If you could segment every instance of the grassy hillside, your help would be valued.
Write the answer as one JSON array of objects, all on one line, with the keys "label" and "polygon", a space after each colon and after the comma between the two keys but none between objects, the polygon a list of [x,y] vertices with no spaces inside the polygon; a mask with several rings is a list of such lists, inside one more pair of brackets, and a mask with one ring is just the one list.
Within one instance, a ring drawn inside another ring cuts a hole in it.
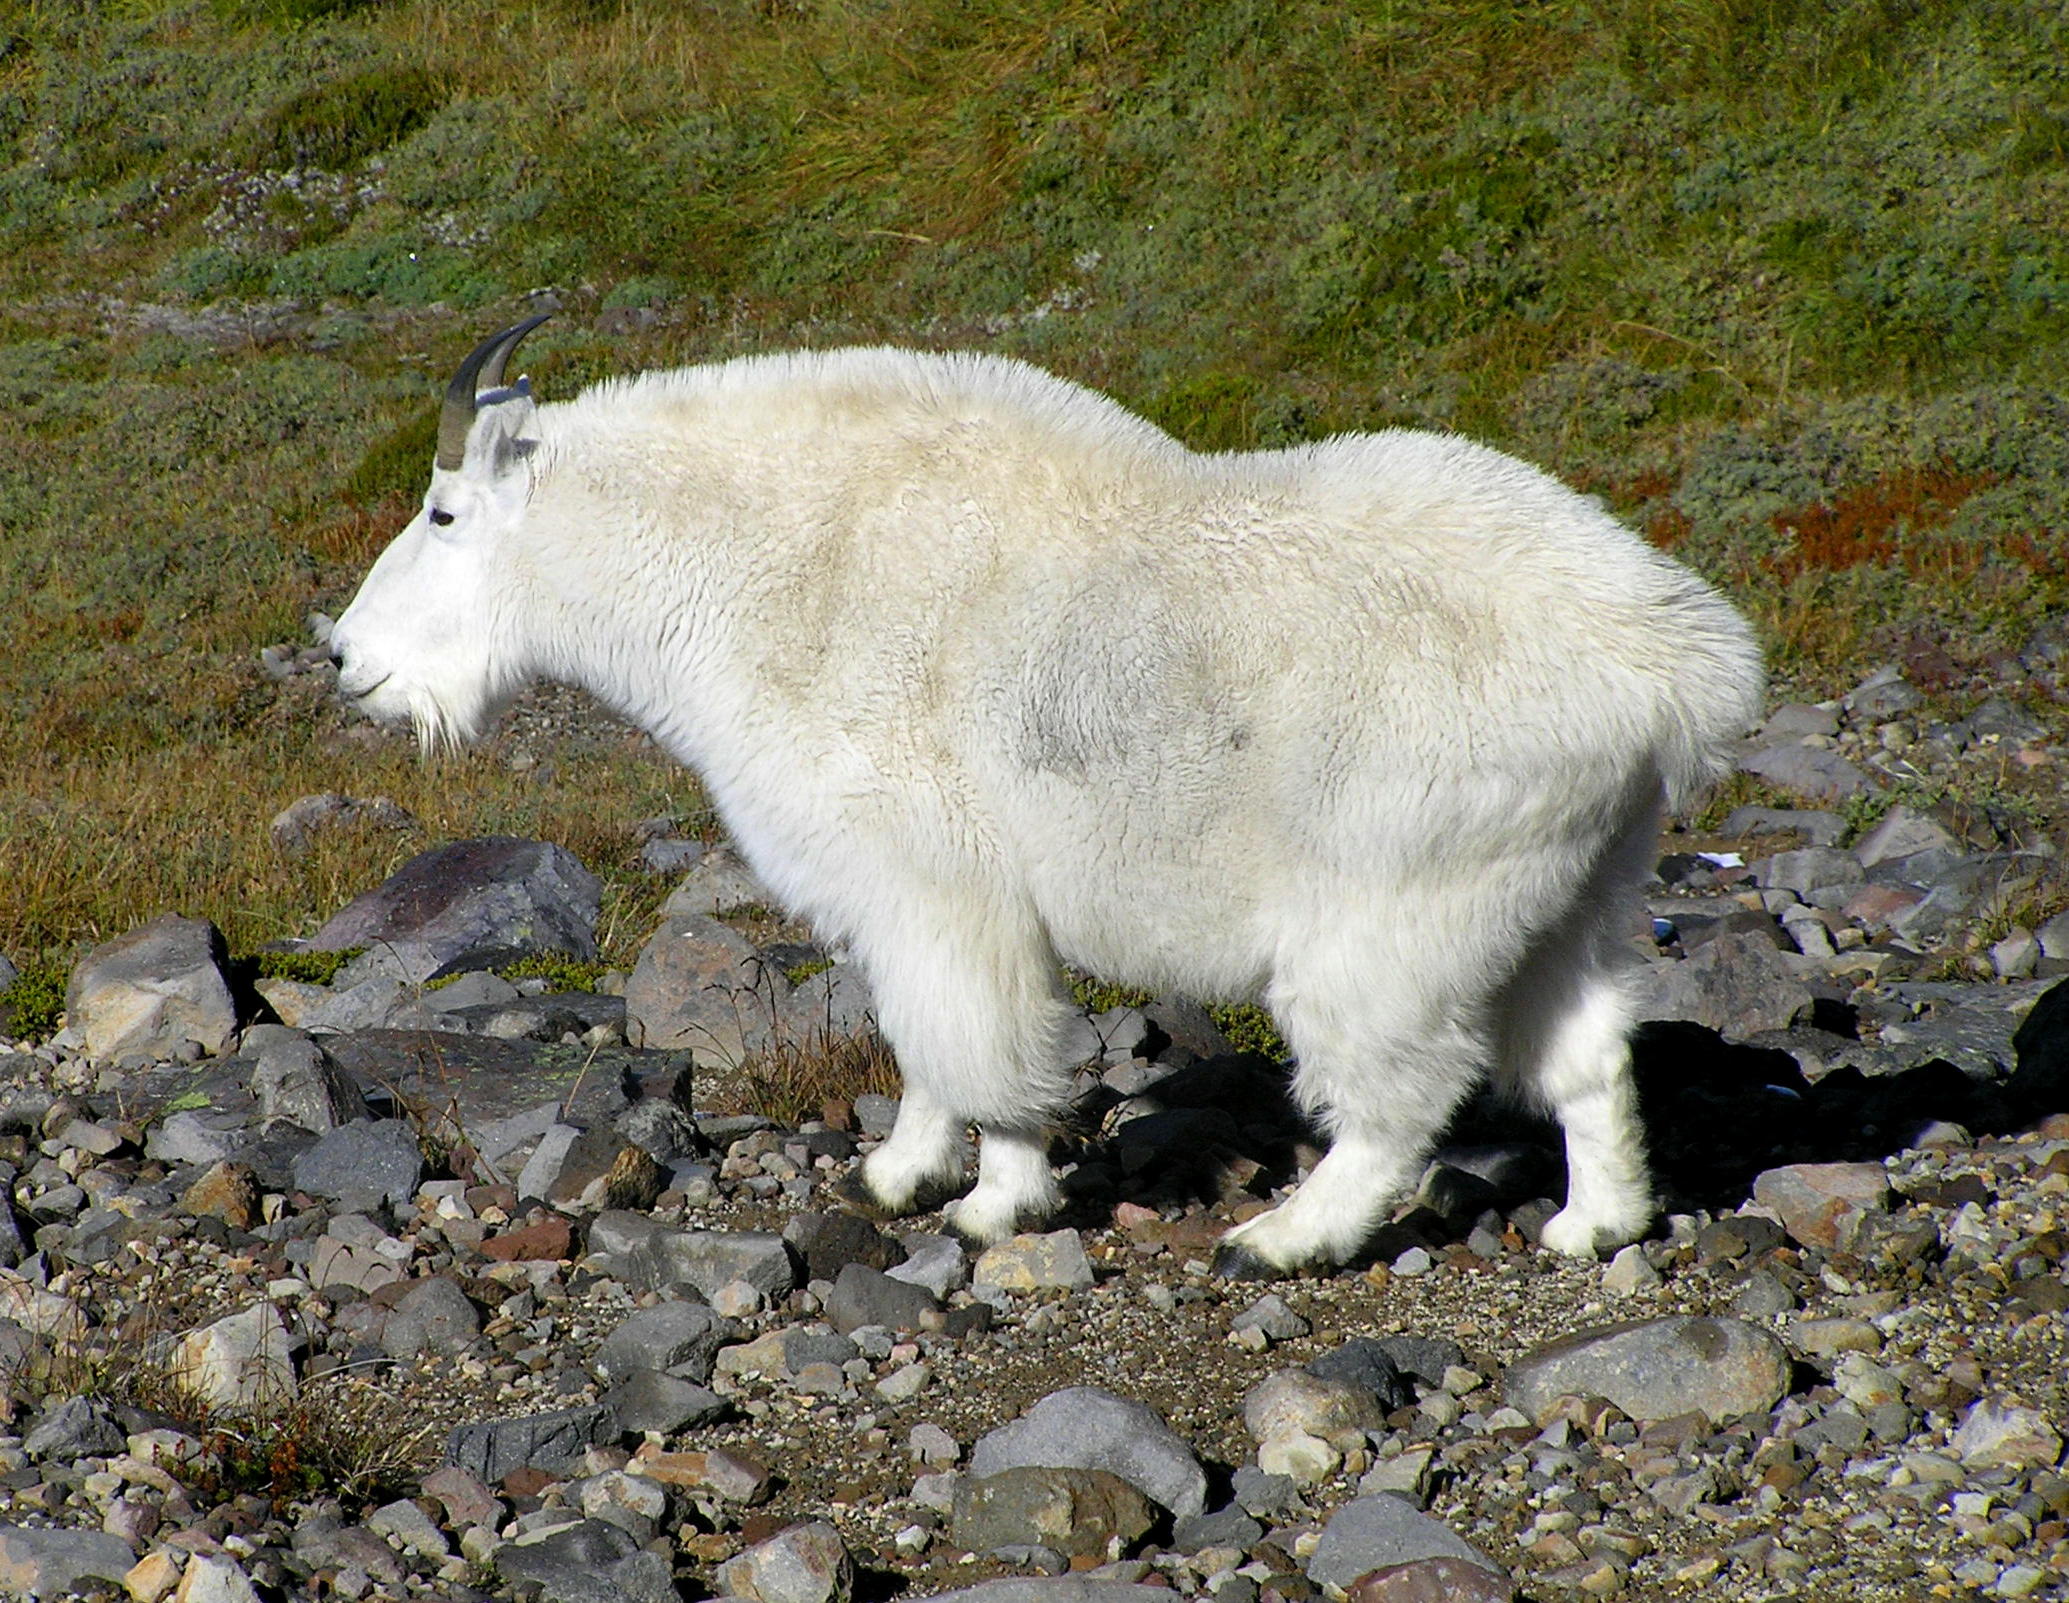
[{"label": "grassy hillside", "polygon": [[171,906],[216,917],[241,947],[304,928],[423,839],[345,838],[294,864],[271,850],[265,820],[314,789],[394,795],[437,837],[501,827],[564,838],[613,875],[619,952],[644,934],[630,820],[697,809],[693,785],[634,746],[573,753],[552,776],[489,759],[419,769],[405,748],[346,730],[307,680],[268,680],[256,653],[337,605],[421,489],[442,377],[474,339],[544,293],[562,307],[525,354],[546,396],[612,371],[791,344],[881,340],[1000,349],[1100,386],[1205,449],[1402,423],[1466,430],[1571,475],[1730,589],[1767,629],[1782,678],[1820,694],[1923,639],[1964,665],[2014,644],[2069,586],[2069,28],[2058,5],[1936,0],[1492,4],[1479,0],[707,0],[441,0],[17,0],[0,27],[0,953],[54,957]]}]

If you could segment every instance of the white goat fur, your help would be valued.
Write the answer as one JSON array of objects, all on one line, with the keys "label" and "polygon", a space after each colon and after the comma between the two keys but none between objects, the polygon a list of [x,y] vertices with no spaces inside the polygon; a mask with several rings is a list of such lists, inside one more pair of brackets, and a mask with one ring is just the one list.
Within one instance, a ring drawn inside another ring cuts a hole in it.
[{"label": "white goat fur", "polygon": [[1417,1180],[1426,1152],[1480,1076],[1550,1109],[1565,1127],[1571,1190],[1544,1239],[1576,1254],[1633,1239],[1653,1211],[1628,1075],[1627,945],[1661,813],[1707,783],[1757,708],[1760,666],[1745,623],[1711,589],[1583,498],[1522,463],[1457,438],[1397,430],[1264,453],[1198,455],[1105,398],[1010,360],[869,349],[742,360],[600,384],[565,405],[534,405],[524,384],[481,397],[461,468],[435,472],[424,509],[379,559],[334,633],[343,690],[379,718],[413,718],[425,741],[464,740],[534,675],[586,686],[699,774],[742,852],[774,893],[863,964],[906,1083],[896,1130],[863,1170],[876,1201],[896,1212],[957,1175],[964,1127],[981,1128],[979,1179],[950,1221],[976,1239],[996,1240],[1056,1205],[1043,1136],[1069,1085],[1059,961],[1122,984],[1265,1004],[1297,1056],[1294,1091],[1334,1138],[1329,1154],[1285,1204],[1230,1233],[1254,1270],[1342,1261]]}]

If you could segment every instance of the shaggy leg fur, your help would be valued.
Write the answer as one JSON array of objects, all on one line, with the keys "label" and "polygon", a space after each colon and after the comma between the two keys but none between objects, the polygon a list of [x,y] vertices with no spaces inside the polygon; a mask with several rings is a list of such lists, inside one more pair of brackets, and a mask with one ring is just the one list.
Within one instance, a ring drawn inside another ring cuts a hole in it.
[{"label": "shaggy leg fur", "polygon": [[1034,922],[1012,922],[999,915],[997,900],[974,895],[967,904],[904,910],[869,971],[879,1000],[879,1022],[898,1059],[905,1085],[899,1120],[890,1139],[863,1166],[864,1183],[880,1206],[909,1212],[931,1183],[957,1176],[960,1133],[973,1121],[982,1129],[979,1185],[948,1213],[951,1225],[972,1239],[990,1244],[1054,1210],[1058,1197],[1041,1130],[1065,1100],[1069,1081],[1059,1040],[1067,1012],[1054,955]]},{"label": "shaggy leg fur", "polygon": [[1567,1154],[1568,1202],[1543,1228],[1543,1244],[1563,1253],[1585,1257],[1639,1238],[1655,1213],[1629,1067],[1630,1004],[1620,977],[1608,965],[1608,954],[1589,954],[1563,965],[1570,973],[1535,971],[1528,987],[1512,988],[1513,1020],[1500,1067],[1505,1088],[1548,1109],[1563,1127]]},{"label": "shaggy leg fur", "polygon": [[1023,1225],[1045,1218],[1056,1209],[1059,1199],[1053,1172],[1048,1162],[1046,1133],[1040,1129],[1016,1129],[988,1126],[982,1129],[978,1185],[966,1196],[944,1210],[952,1230],[973,1241],[988,1245],[1009,1237]]},{"label": "shaggy leg fur", "polygon": [[1300,1102],[1334,1129],[1331,1150],[1283,1205],[1229,1232],[1216,1266],[1226,1275],[1248,1277],[1338,1263],[1354,1254],[1398,1199],[1418,1181],[1428,1152],[1484,1062],[1479,1035],[1430,999],[1446,994],[1441,984],[1419,985],[1414,962],[1443,961],[1428,952],[1409,953],[1385,932],[1370,928],[1327,935],[1283,969],[1270,990],[1271,1009],[1298,1061],[1293,1089]]},{"label": "shaggy leg fur", "polygon": [[1543,943],[1507,989],[1500,1006],[1504,1037],[1496,1069],[1503,1091],[1548,1109],[1563,1127],[1568,1161],[1568,1204],[1545,1225],[1542,1240],[1556,1251],[1587,1258],[1641,1237],[1655,1212],[1629,1066],[1628,1040],[1633,1012],[1622,976],[1630,964],[1623,937],[1636,923],[1635,887],[1656,839],[1656,822],[1649,812],[1610,853],[1584,895],[1582,920]]},{"label": "shaggy leg fur", "polygon": [[868,1203],[894,1217],[921,1210],[945,1191],[953,1191],[960,1178],[961,1160],[959,1148],[964,1122],[933,1102],[908,1079],[891,1136],[864,1161],[860,1173]]}]

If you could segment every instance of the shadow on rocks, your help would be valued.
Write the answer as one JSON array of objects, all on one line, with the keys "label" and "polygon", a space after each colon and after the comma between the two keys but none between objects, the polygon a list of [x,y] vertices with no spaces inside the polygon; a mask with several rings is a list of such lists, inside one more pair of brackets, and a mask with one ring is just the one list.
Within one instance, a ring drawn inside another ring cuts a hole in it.
[{"label": "shadow on rocks", "polygon": [[[2049,993],[2016,1038],[2019,1069],[2003,1082],[1982,1081],[1941,1058],[1872,1077],[1844,1064],[1812,1082],[1789,1051],[1734,1042],[1692,1022],[1642,1025],[1633,1040],[1634,1068],[1657,1187],[1670,1211],[1735,1208],[1747,1199],[1756,1175],[1787,1164],[1878,1161],[1913,1146],[1934,1123],[1957,1124],[1974,1137],[2010,1134],[2063,1107],[2069,1076],[2069,987]],[[2051,1003],[2051,1028],[2031,1029]]]},{"label": "shadow on rocks", "polygon": [[[1871,1074],[1845,1061],[1811,1079],[1797,1055],[1779,1045],[1739,1044],[1698,1023],[1658,1022],[1641,1025],[1632,1039],[1632,1057],[1656,1188],[1667,1212],[1728,1211],[1745,1205],[1757,1175],[1781,1165],[1877,1161],[1913,1146],[1935,1124],[1958,1125],[1975,1139],[2010,1134],[2069,1107],[2069,980],[2044,993],[2012,1037],[2013,1072],[1987,1079],[1938,1057]],[[1267,1198],[1327,1143],[1290,1100],[1286,1070],[1261,1057],[1238,1054],[1201,1060],[1157,1078],[1133,1096],[1102,1087],[1077,1107],[1075,1128],[1054,1156],[1077,1165],[1065,1178],[1065,1223],[1092,1227],[1108,1222],[1117,1201],[1163,1210]],[[1468,1102],[1447,1133],[1416,1205],[1380,1231],[1355,1263],[1386,1261],[1411,1245],[1440,1249],[1513,1223],[1530,1236],[1564,1195],[1562,1141],[1554,1124],[1483,1093]],[[1852,1019],[1819,1018],[1823,1043],[1847,1045]]]}]

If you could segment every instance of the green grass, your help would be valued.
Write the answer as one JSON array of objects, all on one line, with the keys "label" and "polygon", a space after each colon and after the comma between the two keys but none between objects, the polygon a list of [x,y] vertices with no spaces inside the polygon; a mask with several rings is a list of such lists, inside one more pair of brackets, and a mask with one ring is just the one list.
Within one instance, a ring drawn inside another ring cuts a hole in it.
[{"label": "green grass", "polygon": [[421,492],[442,376],[482,333],[550,289],[564,308],[525,353],[547,397],[609,372],[787,345],[886,340],[1014,353],[1105,389],[1203,449],[1280,445],[1335,430],[1401,424],[1465,430],[1571,476],[1727,588],[1765,629],[1784,685],[1824,696],[1922,636],[1980,664],[2069,600],[2069,26],[2058,9],[1956,0],[1657,0],[1626,5],[1419,0],[900,0],[678,7],[655,0],[125,0],[31,0],[0,27],[0,774],[0,951],[60,955],[173,905],[214,916],[243,947],[308,929],[409,843],[348,841],[297,867],[270,860],[262,823],[304,790],[382,788],[443,836],[501,827],[578,843],[612,882],[627,943],[652,892],[609,822],[670,810],[691,788],[653,759],[628,753],[609,794],[563,795],[485,763],[405,780],[392,750],[354,746],[302,686],[265,680],[255,653],[342,600]]}]

